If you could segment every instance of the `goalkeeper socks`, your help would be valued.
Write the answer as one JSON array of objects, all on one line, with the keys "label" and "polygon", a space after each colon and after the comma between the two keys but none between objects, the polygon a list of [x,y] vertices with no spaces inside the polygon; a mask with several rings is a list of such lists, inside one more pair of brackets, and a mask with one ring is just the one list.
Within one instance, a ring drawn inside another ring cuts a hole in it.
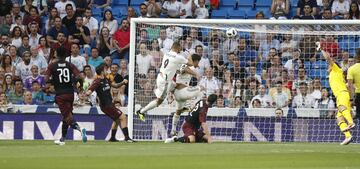
[{"label": "goalkeeper socks", "polygon": [[[348,125],[344,122],[339,122],[338,124],[341,131],[342,131],[346,128],[347,128]],[[347,139],[348,138],[352,136],[351,135],[350,131],[345,131],[347,132],[343,132],[343,133]]]},{"label": "goalkeeper socks", "polygon": [[74,130],[78,130],[80,133],[81,131],[80,127],[77,122],[73,121],[72,122],[70,125],[72,129],[73,127]]},{"label": "goalkeeper socks", "polygon": [[347,122],[348,125],[349,123],[349,125],[354,123],[353,120],[351,112],[349,109],[347,109],[343,111],[342,114]]},{"label": "goalkeeper socks", "polygon": [[157,100],[154,100],[150,102],[150,103],[140,110],[140,114],[141,113],[147,112],[147,111],[152,109],[156,107],[157,107]]},{"label": "goalkeeper socks", "polygon": [[176,132],[176,127],[180,119],[180,115],[178,115],[175,113],[174,113],[172,121],[172,130],[175,134]]},{"label": "goalkeeper socks", "polygon": [[69,125],[67,124],[65,123],[67,122],[63,122],[62,125],[62,139],[65,140],[67,133]]},{"label": "goalkeeper socks", "polygon": [[109,139],[115,139],[115,134],[116,136],[117,129],[112,129],[111,132],[111,138]]},{"label": "goalkeeper socks", "polygon": [[122,127],[122,131],[125,137],[125,141],[126,140],[130,139],[128,129],[128,127],[124,127],[123,129]]}]

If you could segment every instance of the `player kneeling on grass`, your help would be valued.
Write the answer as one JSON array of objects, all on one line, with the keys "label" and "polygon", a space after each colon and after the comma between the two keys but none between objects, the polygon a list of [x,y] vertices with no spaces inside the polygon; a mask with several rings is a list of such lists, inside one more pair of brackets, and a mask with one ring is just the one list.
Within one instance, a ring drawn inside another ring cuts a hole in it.
[{"label": "player kneeling on grass", "polygon": [[[208,96],[206,101],[202,100],[198,101],[189,113],[189,114],[186,118],[184,123],[182,127],[183,133],[184,131],[184,136],[179,138],[176,136],[169,138],[165,140],[165,143],[178,142],[189,143],[204,142],[211,143],[212,141],[210,132],[208,126],[206,122],[206,118],[208,110],[209,107],[214,104],[214,103],[217,99],[217,95],[213,94],[212,94]],[[200,128],[201,126],[202,130]]]},{"label": "player kneeling on grass", "polygon": [[116,108],[112,101],[110,90],[111,87],[117,88],[121,86],[121,83],[114,83],[109,84],[108,80],[105,77],[105,64],[101,64],[96,68],[96,72],[98,76],[92,83],[86,93],[89,96],[95,90],[99,99],[100,105],[101,110],[114,121],[113,125],[112,126],[112,136],[110,140],[111,141],[118,141],[115,139],[115,135],[117,127],[118,126],[121,128],[125,137],[125,141],[128,142],[135,142],[129,137],[127,123],[127,119],[125,115],[120,110]]}]

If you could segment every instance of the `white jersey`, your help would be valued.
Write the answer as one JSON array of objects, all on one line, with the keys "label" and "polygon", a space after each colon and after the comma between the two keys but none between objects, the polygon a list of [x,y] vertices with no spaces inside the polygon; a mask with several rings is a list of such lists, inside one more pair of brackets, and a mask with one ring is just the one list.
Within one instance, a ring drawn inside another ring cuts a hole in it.
[{"label": "white jersey", "polygon": [[23,81],[24,83],[25,81],[25,79],[30,76],[32,75],[31,70],[32,64],[28,64],[27,66],[24,62],[22,62],[18,64],[16,68],[15,75],[15,76],[19,76]]},{"label": "white jersey", "polygon": [[179,70],[181,65],[183,64],[187,64],[188,60],[181,55],[176,53],[176,52],[171,51],[164,55],[161,66],[160,71],[163,75],[164,77],[166,74],[166,79],[167,81],[172,80],[172,79],[175,75],[177,71],[178,70]]},{"label": "white jersey", "polygon": [[79,71],[83,71],[83,67],[86,65],[86,61],[84,57],[79,55],[79,56],[74,57],[74,56],[67,57],[66,60],[67,61],[75,65]]},{"label": "white jersey", "polygon": [[[178,75],[177,73],[176,79],[176,83],[179,84],[184,84],[188,86],[192,78],[192,75],[191,75],[187,73],[179,73]],[[191,70],[195,71],[195,68],[193,66],[188,68],[192,69]],[[184,69],[187,67],[185,64]],[[183,67],[182,65],[181,67]]]}]

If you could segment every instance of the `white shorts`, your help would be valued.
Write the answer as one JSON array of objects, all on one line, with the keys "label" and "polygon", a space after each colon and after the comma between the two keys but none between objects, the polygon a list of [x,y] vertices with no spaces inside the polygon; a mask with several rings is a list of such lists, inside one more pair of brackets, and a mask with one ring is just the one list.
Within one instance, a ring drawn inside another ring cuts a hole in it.
[{"label": "white shorts", "polygon": [[167,80],[166,79],[166,78],[159,74],[157,77],[156,82],[156,90],[155,88],[154,92],[156,96],[156,97],[164,100],[169,92],[173,90],[174,90],[176,84],[171,80],[173,79]]},{"label": "white shorts", "polygon": [[200,87],[198,86],[189,86],[179,90],[176,89],[174,93],[174,96],[177,103],[177,108],[178,110],[184,108],[187,103],[187,101],[192,100],[190,99],[196,98],[196,102],[197,101],[202,98],[203,94]]}]

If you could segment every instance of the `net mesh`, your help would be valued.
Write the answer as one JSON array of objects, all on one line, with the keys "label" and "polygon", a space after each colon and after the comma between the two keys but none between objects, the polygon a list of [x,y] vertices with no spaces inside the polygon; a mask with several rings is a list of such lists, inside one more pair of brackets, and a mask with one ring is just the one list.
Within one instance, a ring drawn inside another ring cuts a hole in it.
[{"label": "net mesh", "polygon": [[[154,91],[156,87],[156,79],[163,55],[170,51],[171,46],[174,41],[179,41],[183,49],[180,54],[187,58],[191,54],[196,53],[202,56],[199,66],[196,71],[201,77],[200,79],[192,78],[190,86],[201,86],[205,88],[205,96],[214,93],[218,95],[218,99],[213,108],[209,110],[208,119],[212,134],[216,140],[227,141],[300,141],[323,142],[338,142],[344,138],[335,121],[336,111],[336,101],[329,86],[327,70],[328,66],[321,53],[316,50],[315,42],[320,42],[323,49],[329,53],[345,72],[353,64],[356,50],[360,45],[360,25],[334,25],[330,24],[316,25],[283,24],[279,25],[245,24],[236,24],[172,23],[154,24],[136,23],[136,43],[131,46],[135,48],[135,71],[134,96],[135,110],[145,106],[156,98]],[[169,93],[167,98],[159,107],[149,111],[145,124],[134,115],[133,130],[134,139],[155,140],[163,140],[169,136],[171,128],[172,116],[176,108],[176,102],[172,93]],[[233,37],[226,36],[226,31],[230,28],[236,28],[237,35]],[[182,135],[181,126],[187,113],[183,113],[176,130]],[[356,141],[359,130],[352,131]],[[190,100],[187,105],[192,106],[194,102]],[[283,111],[279,113],[275,110],[279,108]]]}]

